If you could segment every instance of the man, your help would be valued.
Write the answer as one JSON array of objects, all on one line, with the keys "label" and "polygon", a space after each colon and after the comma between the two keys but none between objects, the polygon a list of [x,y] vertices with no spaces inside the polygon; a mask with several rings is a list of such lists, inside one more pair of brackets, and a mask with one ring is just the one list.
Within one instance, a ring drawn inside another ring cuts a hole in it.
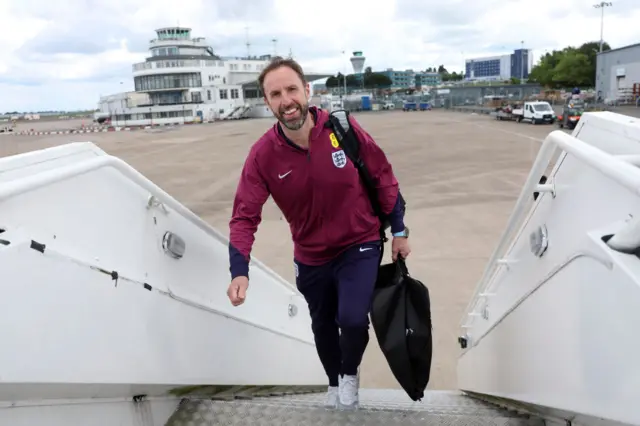
[{"label": "man", "polygon": [[[230,225],[230,268],[232,280],[227,292],[232,304],[236,307],[244,302],[248,286],[248,266],[255,233],[260,222],[263,205],[271,195],[289,223],[294,244],[294,262],[297,287],[308,303],[317,351],[329,380],[327,405],[335,407],[356,408],[358,404],[358,370],[369,339],[369,312],[381,254],[380,224],[354,165],[346,159],[335,136],[327,126],[328,112],[309,105],[309,86],[299,65],[292,59],[275,58],[261,73],[259,81],[266,102],[278,121],[251,148],[243,168],[235,197]],[[409,256],[408,231],[404,225],[397,181],[384,153],[351,116],[350,122],[360,142],[360,154],[374,180],[383,212],[389,215],[393,235],[392,258]]]}]

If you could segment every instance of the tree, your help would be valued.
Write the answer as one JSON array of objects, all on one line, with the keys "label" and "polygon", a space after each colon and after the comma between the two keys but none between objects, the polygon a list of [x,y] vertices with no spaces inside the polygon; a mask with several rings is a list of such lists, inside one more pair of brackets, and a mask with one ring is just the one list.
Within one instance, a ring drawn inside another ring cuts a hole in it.
[{"label": "tree", "polygon": [[[542,56],[538,65],[534,66],[530,73],[529,80],[550,88],[556,88],[582,86],[593,87],[595,85],[597,54],[599,51],[599,42],[587,42],[576,48],[571,46],[566,47],[561,50],[555,50]],[[608,43],[603,43],[603,51],[611,49]]]},{"label": "tree", "polygon": [[364,88],[386,88],[391,87],[392,81],[387,75],[380,73],[366,73],[364,77]]},{"label": "tree", "polygon": [[559,86],[569,87],[578,86],[578,87],[593,86],[595,81],[595,76],[591,76],[591,68],[588,56],[578,51],[570,51],[565,53],[556,66],[553,71],[552,80]]},{"label": "tree", "polygon": [[360,87],[362,83],[358,80],[356,76],[352,74],[350,74],[346,76],[346,81],[347,87],[352,88],[356,87]]},{"label": "tree", "polygon": [[460,81],[464,79],[464,72],[457,73],[455,71],[451,73],[446,72],[440,74],[441,76],[442,81]]},{"label": "tree", "polygon": [[329,88],[343,87],[344,83],[344,76],[339,72],[336,76],[332,76],[328,78],[325,84],[326,87]]},{"label": "tree", "polygon": [[[592,83],[588,84],[591,86],[595,86],[597,55],[599,51],[599,42],[588,42],[581,45],[578,49],[579,52],[586,55],[588,59],[589,65],[589,75],[592,76]],[[603,52],[606,51],[611,50],[610,44],[603,42]]]},{"label": "tree", "polygon": [[[360,88],[363,84],[362,77],[364,80],[364,88],[386,88],[391,86],[392,82],[390,78],[384,74],[380,73],[372,72],[371,68],[367,67],[364,71],[364,75],[360,78],[353,74],[346,75],[346,83],[348,88]],[[328,77],[325,84],[327,88],[342,88],[344,84],[344,74],[339,73],[335,76]]]}]

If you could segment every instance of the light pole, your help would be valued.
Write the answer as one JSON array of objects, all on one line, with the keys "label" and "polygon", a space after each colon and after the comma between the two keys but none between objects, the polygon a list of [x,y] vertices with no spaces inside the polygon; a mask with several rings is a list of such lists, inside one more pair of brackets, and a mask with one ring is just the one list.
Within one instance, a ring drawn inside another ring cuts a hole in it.
[{"label": "light pole", "polygon": [[[347,90],[347,83],[346,78],[348,70],[346,69],[345,68],[345,73],[343,77],[344,85],[344,94],[346,100]],[[345,55],[342,59],[343,59],[343,63],[344,62],[346,55],[346,51],[344,50],[343,49],[342,54]]]},{"label": "light pole", "polygon": [[524,74],[524,41],[521,41],[521,66],[520,84],[523,84]]},{"label": "light pole", "polygon": [[612,6],[612,2],[608,2],[602,1],[600,3],[593,5],[594,8],[602,10],[601,11],[601,20],[600,43],[599,52],[601,53],[603,49],[603,34],[604,12],[604,8],[606,7],[610,7]]}]

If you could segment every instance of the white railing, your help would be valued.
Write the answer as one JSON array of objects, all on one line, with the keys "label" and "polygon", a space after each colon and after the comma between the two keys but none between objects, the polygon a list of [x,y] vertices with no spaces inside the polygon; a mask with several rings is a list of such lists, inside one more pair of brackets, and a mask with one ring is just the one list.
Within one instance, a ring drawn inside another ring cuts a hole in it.
[{"label": "white railing", "polygon": [[223,61],[213,60],[198,59],[180,60],[163,60],[143,62],[133,64],[132,68],[134,72],[155,69],[177,68],[190,67],[223,67],[224,65]]},{"label": "white railing", "polygon": [[[149,202],[159,203],[168,206],[209,235],[226,244],[230,241],[219,232],[179,202],[121,159],[108,155],[104,155],[99,157],[87,159],[80,163],[66,166],[62,169],[48,170],[16,180],[0,184],[0,202],[17,195],[41,188],[49,184],[59,182],[104,168],[110,167],[118,171],[135,183],[147,190],[150,194]],[[252,259],[250,262],[262,269],[279,283],[293,294],[299,294],[294,286],[289,285],[284,279],[258,260]]]},{"label": "white railing", "polygon": [[[582,141],[560,130],[556,130],[550,133],[545,139],[540,149],[536,159],[499,243],[486,266],[467,307],[466,313],[461,320],[460,327],[467,328],[469,319],[480,315],[474,308],[478,299],[489,296],[485,291],[498,267],[509,262],[502,258],[508,245],[512,244],[512,234],[521,228],[523,220],[531,208],[532,197],[534,192],[554,192],[554,184],[552,183],[542,185],[538,184],[540,178],[544,173],[557,147],[580,160],[587,165],[599,171],[606,177],[623,186],[636,195],[640,196],[640,170],[624,157],[623,158],[609,154]],[[637,156],[630,156],[629,159],[635,160]]]}]

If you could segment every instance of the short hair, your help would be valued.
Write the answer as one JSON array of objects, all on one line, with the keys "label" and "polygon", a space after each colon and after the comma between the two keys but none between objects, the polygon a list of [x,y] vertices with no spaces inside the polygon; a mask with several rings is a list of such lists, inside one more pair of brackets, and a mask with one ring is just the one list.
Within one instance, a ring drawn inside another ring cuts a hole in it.
[{"label": "short hair", "polygon": [[298,75],[304,85],[306,82],[306,80],[301,66],[294,59],[290,58],[284,58],[279,56],[275,56],[270,62],[267,66],[263,69],[258,78],[258,82],[261,90],[264,95],[264,81],[268,73],[277,69],[281,67],[288,67],[294,71]]}]

